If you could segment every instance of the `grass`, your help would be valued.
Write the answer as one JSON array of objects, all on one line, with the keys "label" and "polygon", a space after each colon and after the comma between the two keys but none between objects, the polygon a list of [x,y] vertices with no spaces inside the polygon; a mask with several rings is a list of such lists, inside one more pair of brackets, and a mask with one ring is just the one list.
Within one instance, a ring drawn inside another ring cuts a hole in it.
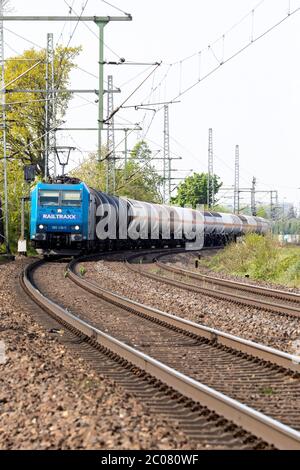
[{"label": "grass", "polygon": [[80,265],[79,272],[80,276],[83,277],[84,277],[85,273],[86,275],[86,271],[85,267],[81,266]]},{"label": "grass", "polygon": [[224,272],[229,274],[277,283],[292,287],[300,287],[300,247],[290,246],[282,246],[270,236],[265,237],[255,234],[249,234],[241,242],[227,246],[223,251],[212,258],[208,260],[204,260],[200,263],[217,272]]},{"label": "grass", "polygon": [[271,396],[275,394],[275,391],[270,387],[266,387],[261,389],[261,393],[265,395],[266,396]]}]

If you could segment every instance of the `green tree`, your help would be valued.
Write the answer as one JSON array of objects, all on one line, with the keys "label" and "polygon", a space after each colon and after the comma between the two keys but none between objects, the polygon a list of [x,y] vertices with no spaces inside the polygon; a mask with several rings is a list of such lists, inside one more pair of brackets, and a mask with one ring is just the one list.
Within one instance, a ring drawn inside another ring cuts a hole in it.
[{"label": "green tree", "polygon": [[[27,70],[33,65],[41,61],[36,67],[8,87],[6,95],[7,117],[7,135],[8,153],[10,158],[18,158],[25,164],[37,164],[38,173],[42,173],[44,166],[44,135],[46,131],[45,122],[45,104],[46,94],[42,92],[16,92],[12,93],[13,90],[45,90],[46,86],[45,79],[45,60],[46,54],[45,50],[38,51],[31,49],[25,51],[22,56],[10,58],[6,63],[5,74],[5,83],[8,84]],[[55,89],[59,90],[56,100],[58,121],[64,117],[71,96],[66,90],[69,80],[70,72],[75,66],[74,60],[79,53],[80,48],[66,48],[58,45],[54,53],[54,75]]]},{"label": "green tree", "polygon": [[[29,196],[30,186],[24,182],[23,171],[23,165],[21,160],[8,160],[8,198],[9,220],[9,243],[12,251],[15,251],[17,246],[17,241],[20,235],[21,217],[20,215],[21,211],[21,198],[24,196]],[[0,183],[0,187],[3,188],[3,173],[1,168]],[[26,222],[25,227],[28,227],[28,212],[26,215]]]},{"label": "green tree", "polygon": [[287,219],[294,219],[296,218],[296,214],[294,206],[291,206],[289,209],[287,216]]},{"label": "green tree", "polygon": [[[141,141],[135,145],[129,157],[126,167],[122,165],[117,166],[116,171],[116,195],[123,196],[143,201],[152,202],[161,202],[161,196],[160,191],[162,180],[154,167],[151,163],[151,151],[145,142]],[[102,148],[101,163],[97,162],[97,154],[92,154],[76,169],[71,172],[72,176],[76,177],[80,179],[90,186],[100,190],[105,191],[106,157],[106,149]]]},{"label": "green tree", "polygon": [[[31,71],[15,82],[7,87],[6,99],[7,131],[7,152],[9,226],[10,238],[9,243],[14,251],[20,234],[20,217],[21,197],[28,195],[30,189],[24,181],[24,164],[37,164],[38,173],[42,174],[44,166],[44,135],[46,131],[45,126],[45,93],[34,92],[30,93],[10,93],[16,89],[27,89],[32,90],[45,89],[45,50],[39,51],[32,49],[24,51],[24,55],[6,60],[5,83],[8,84],[31,67],[35,63],[43,61]],[[71,71],[75,66],[74,59],[78,55],[80,48],[65,48],[59,45],[55,51],[55,86],[61,92],[57,94],[57,117],[59,121],[65,115],[70,96],[66,89]],[[1,144],[0,149],[0,197],[3,202],[3,149]]]},{"label": "green tree", "polygon": [[264,218],[268,218],[268,213],[267,209],[263,206],[259,206],[257,209],[257,216],[260,217]]},{"label": "green tree", "polygon": [[[191,205],[194,209],[198,205],[203,204],[207,204],[207,196],[208,178],[208,174],[204,173],[195,173],[192,175],[187,177],[183,182],[179,184],[176,196],[171,200],[172,204],[182,206],[180,207]],[[214,181],[215,195],[217,194],[222,185],[219,177],[214,174]]]},{"label": "green tree", "polygon": [[232,209],[229,208],[229,207],[217,204],[217,205],[214,206],[214,211],[224,213],[232,213]]},{"label": "green tree", "polygon": [[147,202],[160,203],[162,202],[161,190],[162,180],[152,163],[152,153],[146,142],[140,141],[135,145],[127,162],[126,167],[121,168],[118,172],[116,194]]}]

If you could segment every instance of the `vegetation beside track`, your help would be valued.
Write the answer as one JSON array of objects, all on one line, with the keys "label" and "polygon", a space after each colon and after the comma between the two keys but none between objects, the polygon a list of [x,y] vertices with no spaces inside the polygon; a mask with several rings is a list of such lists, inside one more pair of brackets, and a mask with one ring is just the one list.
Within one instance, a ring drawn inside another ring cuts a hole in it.
[{"label": "vegetation beside track", "polygon": [[217,272],[223,272],[244,277],[246,276],[252,279],[261,280],[277,283],[293,287],[300,287],[300,247],[292,246],[282,246],[270,236],[265,237],[255,234],[249,234],[240,242],[235,244],[231,244],[215,256],[207,260],[202,260],[203,265]]}]

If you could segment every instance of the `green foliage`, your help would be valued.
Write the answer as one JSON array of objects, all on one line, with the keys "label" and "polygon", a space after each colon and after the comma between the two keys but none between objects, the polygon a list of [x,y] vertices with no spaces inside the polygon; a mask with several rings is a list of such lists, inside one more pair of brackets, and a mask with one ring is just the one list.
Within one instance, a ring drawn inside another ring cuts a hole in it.
[{"label": "green foliage", "polygon": [[83,277],[86,273],[87,272],[85,267],[84,266],[80,266],[79,271],[80,276]]},{"label": "green foliage", "polygon": [[[23,171],[23,163],[19,160],[13,160],[8,162],[8,198],[9,220],[9,230],[10,238],[9,242],[13,252],[16,251],[17,245],[17,240],[19,239],[21,226],[21,198],[24,196],[29,196],[30,187],[24,182]],[[3,199],[3,194],[2,190],[3,186],[3,167],[0,161],[0,180],[1,196]],[[25,206],[25,227],[28,227],[29,223],[29,219],[28,202]]]},{"label": "green foliage", "polygon": [[232,213],[232,210],[229,208],[222,205],[218,205],[220,204],[216,205],[213,208],[214,211],[222,213]]},{"label": "green foliage", "polygon": [[[21,160],[25,164],[36,164],[39,172],[43,172],[44,164],[43,156],[44,152],[44,139],[41,137],[46,133],[45,124],[45,93],[36,92],[30,93],[8,93],[6,94],[7,114],[7,139],[8,151],[10,158],[14,157]],[[34,48],[26,51],[19,57],[10,59],[6,62],[5,73],[5,83],[8,84],[17,77],[23,73],[36,63],[42,61],[38,66],[8,87],[8,90],[21,89],[35,90],[40,89],[44,90],[46,86],[45,81],[45,50],[37,51]],[[59,45],[55,51],[55,57],[54,61],[55,71],[55,87],[61,91],[66,90],[69,80],[70,71],[75,67],[74,60],[81,48],[66,48]],[[70,97],[69,93],[66,91],[57,94],[57,117],[59,121],[64,117]]]},{"label": "green foliage", "polygon": [[294,263],[290,263],[290,264],[287,268],[286,274],[287,278],[291,280],[291,282],[297,284],[295,285],[300,285],[300,259]]},{"label": "green foliage", "polygon": [[281,235],[292,234],[290,235],[299,234],[300,236],[300,219],[296,218],[292,219],[288,219],[280,220],[275,222],[273,228],[273,233],[276,234],[283,234]]},{"label": "green foliage", "polygon": [[134,147],[128,160],[126,167],[119,169],[118,174],[117,195],[124,196],[143,201],[160,203],[162,200],[160,189],[162,183],[162,179],[159,175],[154,167],[151,163],[152,153],[148,146],[144,141],[139,141]]},{"label": "green foliage", "polygon": [[[7,112],[7,153],[9,220],[10,244],[13,251],[15,251],[20,233],[21,196],[29,196],[30,187],[24,181],[24,164],[37,164],[38,173],[42,173],[44,166],[44,153],[45,115],[45,93],[12,93],[6,92]],[[30,48],[17,58],[12,58],[6,61],[5,74],[5,83],[8,84],[40,60],[44,62],[9,86],[7,90],[20,89],[45,89],[45,50],[39,51]],[[71,70],[75,67],[74,60],[81,48],[66,48],[59,45],[55,51],[55,82],[57,89],[62,90],[57,96],[57,119],[61,119],[65,114],[70,96],[65,90],[67,86]],[[3,149],[0,145],[0,196],[4,201],[3,194]],[[25,227],[28,227],[29,214],[27,205],[25,220]]]},{"label": "green foliage", "polygon": [[275,394],[276,393],[272,387],[265,387],[261,389],[261,393],[266,396],[271,396]]},{"label": "green foliage", "polygon": [[268,213],[266,208],[262,206],[259,206],[257,210],[257,214],[255,214],[259,217],[266,218],[268,218]]},{"label": "green foliage", "polygon": [[[204,173],[195,173],[191,176],[188,176],[183,182],[179,184],[176,197],[172,198],[171,202],[175,205],[178,205],[182,207],[186,206],[190,206],[194,208],[198,205],[204,204],[203,205],[207,204],[207,194],[208,178],[208,174]],[[222,184],[218,176],[214,175],[214,181],[215,195],[217,194]]]},{"label": "green foliage", "polygon": [[[151,151],[146,143],[142,141],[136,144],[130,156],[126,165],[119,166],[116,171],[116,195],[123,196],[143,201],[152,202],[161,202],[160,188],[162,180],[151,163]],[[95,154],[88,157],[77,169],[72,172],[72,175],[80,179],[90,186],[105,191],[105,179],[106,165],[105,158],[106,150],[102,149],[101,162],[99,163]]]},{"label": "green foliage", "polygon": [[270,236],[263,236],[256,234],[247,234],[241,243],[233,243],[225,248],[223,251],[208,261],[203,261],[207,266],[216,271],[242,276],[246,275],[253,279],[257,279],[274,282],[291,286],[300,286],[300,247],[283,247]]},{"label": "green foliage", "polygon": [[295,209],[292,205],[289,210],[287,215],[287,219],[295,219],[296,217]]},{"label": "green foliage", "polygon": [[97,154],[91,154],[86,158],[82,162],[77,168],[71,171],[70,175],[74,177],[78,178],[84,182],[89,186],[96,189],[105,190],[105,172],[106,166],[104,160],[106,151],[104,148],[101,155],[101,162],[99,163]]}]

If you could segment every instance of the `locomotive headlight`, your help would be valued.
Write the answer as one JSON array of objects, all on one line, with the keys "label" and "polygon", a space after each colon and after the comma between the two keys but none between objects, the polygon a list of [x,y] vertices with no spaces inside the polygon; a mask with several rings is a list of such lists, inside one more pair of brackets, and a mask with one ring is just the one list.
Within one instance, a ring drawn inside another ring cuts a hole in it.
[{"label": "locomotive headlight", "polygon": [[75,227],[76,232],[77,231],[81,230],[80,229],[80,228],[77,224]]},{"label": "locomotive headlight", "polygon": [[40,224],[39,227],[40,230],[43,230],[44,229],[44,225]]}]

